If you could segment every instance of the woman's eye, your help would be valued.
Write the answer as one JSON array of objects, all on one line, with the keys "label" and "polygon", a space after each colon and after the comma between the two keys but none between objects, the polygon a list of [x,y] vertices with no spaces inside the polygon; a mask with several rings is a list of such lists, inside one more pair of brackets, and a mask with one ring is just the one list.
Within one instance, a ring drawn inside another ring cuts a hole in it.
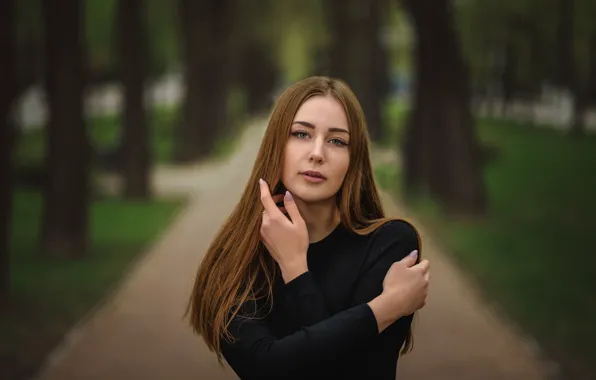
[{"label": "woman's eye", "polygon": [[346,144],[343,140],[337,139],[331,139],[333,140],[329,140],[335,145],[342,146],[347,146],[347,142]]},{"label": "woman's eye", "polygon": [[301,139],[308,137],[308,134],[305,132],[297,131],[299,132],[293,132],[292,135],[297,137]]}]

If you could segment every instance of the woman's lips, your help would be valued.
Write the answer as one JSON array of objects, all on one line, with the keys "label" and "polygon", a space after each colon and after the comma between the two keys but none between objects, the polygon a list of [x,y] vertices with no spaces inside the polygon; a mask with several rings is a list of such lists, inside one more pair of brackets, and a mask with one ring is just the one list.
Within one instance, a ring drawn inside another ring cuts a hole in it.
[{"label": "woman's lips", "polygon": [[314,183],[319,183],[325,181],[326,179],[321,177],[309,175],[308,173],[301,173],[302,176],[308,181]]}]

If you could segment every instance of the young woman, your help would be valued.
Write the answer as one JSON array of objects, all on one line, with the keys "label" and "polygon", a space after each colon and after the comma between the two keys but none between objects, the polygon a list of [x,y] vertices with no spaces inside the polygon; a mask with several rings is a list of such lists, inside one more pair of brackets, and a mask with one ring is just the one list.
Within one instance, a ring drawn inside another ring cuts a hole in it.
[{"label": "young woman", "polygon": [[357,99],[344,82],[324,77],[311,77],[292,85],[277,100],[250,178],[239,203],[216,236],[199,268],[189,306],[192,326],[222,363],[222,356],[240,378],[313,378],[334,377],[395,379],[398,355],[411,347],[411,325],[413,313],[425,304],[429,277],[429,263],[425,260],[418,262],[419,238],[414,228],[407,222],[385,217],[375,184],[369,154],[369,140],[364,116]]}]

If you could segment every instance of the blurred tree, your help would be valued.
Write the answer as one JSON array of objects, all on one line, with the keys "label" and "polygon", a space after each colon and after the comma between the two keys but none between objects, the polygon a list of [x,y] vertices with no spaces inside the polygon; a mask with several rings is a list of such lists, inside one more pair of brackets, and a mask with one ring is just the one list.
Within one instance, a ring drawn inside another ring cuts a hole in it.
[{"label": "blurred tree", "polygon": [[148,74],[151,78],[156,78],[171,70],[178,68],[179,64],[179,38],[180,40],[179,16],[177,3],[169,0],[152,0],[146,2],[145,6],[147,15],[147,29],[149,45],[148,50],[149,57]]},{"label": "blurred tree", "polygon": [[483,1],[470,0],[457,2],[457,17],[463,44],[464,54],[470,63],[472,81],[476,94],[494,103],[493,111],[501,116],[505,113],[509,103],[515,99],[523,99],[532,102],[540,95],[543,85],[550,75],[555,60],[550,48],[553,37],[556,12],[553,1],[527,0],[522,2],[510,0],[487,0]]},{"label": "blurred tree", "polygon": [[[590,106],[596,105],[596,26],[593,21],[593,16],[596,12],[596,4],[590,0],[570,0],[565,3],[559,0],[561,12],[559,13],[560,21],[558,25],[559,39],[559,50],[568,55],[558,66],[560,84],[572,93],[574,106],[570,129],[570,134],[578,136],[585,134],[586,114]],[[561,47],[566,41],[570,46]]]},{"label": "blurred tree", "polygon": [[592,16],[596,11],[596,3],[591,0],[526,0],[522,2],[513,0],[500,1],[496,0],[469,0],[458,2],[458,12],[466,56],[470,59],[475,87],[491,87],[494,91],[494,83],[498,83],[498,91],[491,92],[502,98],[504,107],[511,100],[523,99],[532,101],[540,95],[544,84],[554,84],[558,89],[572,96],[574,107],[571,123],[571,132],[581,134],[584,128],[585,114],[590,104],[592,69],[591,40],[595,27]]},{"label": "blurred tree", "polygon": [[45,188],[42,233],[42,250],[49,255],[71,257],[85,255],[88,247],[88,189],[90,152],[83,114],[83,92],[85,81],[84,21],[83,4],[82,0],[45,0],[43,4],[45,35],[46,62],[45,79],[49,111],[49,121],[47,127],[47,158],[48,180]]},{"label": "blurred tree", "polygon": [[574,26],[574,0],[557,0],[558,8],[557,39],[557,53],[556,55],[558,63],[557,68],[556,83],[565,88],[571,89],[575,81],[574,74]]},{"label": "blurred tree", "polygon": [[413,106],[406,129],[404,145],[406,195],[410,195],[420,187],[427,189],[443,203],[447,212],[453,215],[480,215],[486,211],[486,198],[485,187],[482,176],[482,161],[479,147],[475,137],[470,106],[470,97],[467,68],[463,60],[456,30],[454,26],[452,4],[450,0],[431,1],[417,0],[402,0],[412,19],[416,36],[415,62],[416,72],[415,95],[413,101]]},{"label": "blurred tree", "polygon": [[328,58],[327,50],[329,39],[328,26],[325,20],[325,2],[318,0],[289,0],[285,1],[271,1],[271,11],[273,16],[267,21],[270,26],[269,35],[272,40],[278,56],[278,61],[281,67],[284,84],[292,83],[311,75],[323,75],[328,72],[324,69],[324,60]]},{"label": "blurred tree", "polygon": [[10,248],[11,242],[13,171],[12,158],[13,144],[12,107],[16,91],[15,70],[15,29],[14,20],[16,19],[15,4],[13,0],[0,1],[0,51],[3,57],[0,61],[0,121],[2,125],[0,125],[0,181],[1,185],[0,190],[0,304],[8,298],[10,287]]},{"label": "blurred tree", "polygon": [[275,53],[267,44],[254,38],[247,36],[245,42],[241,48],[241,58],[237,60],[241,86],[244,89],[247,101],[247,112],[251,114],[256,114],[267,111],[272,106],[272,98],[275,87],[279,82],[280,75]]},{"label": "blurred tree", "polygon": [[226,116],[229,82],[229,43],[233,0],[179,0],[179,7],[182,29],[182,52],[186,89],[181,118],[176,138],[175,159],[180,162],[193,161],[207,156],[211,151],[218,136],[226,133]]},{"label": "blurred tree", "polygon": [[83,16],[85,20],[84,32],[87,55],[87,80],[89,85],[96,85],[103,84],[107,82],[115,82],[119,80],[117,63],[118,53],[115,48],[114,39],[116,36],[115,30],[116,19],[115,15],[117,10],[118,0],[105,0],[101,1],[87,0],[83,0],[83,5],[84,11]]},{"label": "blurred tree", "polygon": [[[120,54],[116,21],[116,16],[120,1],[114,0],[97,1],[93,0],[85,0],[86,18],[86,38],[88,50],[89,84],[99,84],[110,81],[117,82],[120,78],[118,71],[118,58]],[[166,0],[153,0],[146,3],[142,22],[145,22],[147,39],[151,42],[147,47],[146,75],[150,78],[155,78],[161,76],[168,70],[176,66],[179,60],[178,53],[177,6],[170,1]]]},{"label": "blurred tree", "polygon": [[[85,33],[88,56],[88,84],[97,84],[109,81],[118,81],[117,66],[116,59],[118,55],[115,43],[114,26],[117,1],[113,0],[97,1],[93,0],[84,0],[85,16]],[[18,94],[42,78],[44,68],[42,18],[41,11],[41,0],[19,0],[17,4],[17,50]],[[176,66],[179,60],[178,53],[177,7],[167,0],[153,0],[148,2],[146,16],[149,27],[148,32],[151,42],[149,49],[148,75],[152,77],[160,76],[169,68]]]},{"label": "blurred tree", "polygon": [[589,42],[589,64],[588,68],[586,92],[586,103],[592,107],[596,106],[596,29],[595,27],[591,34]]},{"label": "blurred tree", "polygon": [[123,126],[123,163],[122,172],[125,184],[124,195],[128,198],[148,198],[150,194],[149,182],[150,160],[150,134],[145,107],[145,89],[148,67],[148,57],[147,24],[145,2],[141,0],[118,1],[117,26],[120,68],[119,73],[124,89]]},{"label": "blurred tree", "polygon": [[42,79],[43,75],[44,64],[43,49],[42,50],[43,42],[41,12],[41,5],[40,0],[21,0],[16,3],[16,12],[17,64],[16,71],[17,81],[16,96],[19,96],[33,84]]},{"label": "blurred tree", "polygon": [[281,80],[281,72],[276,48],[276,41],[281,31],[277,19],[285,17],[271,0],[261,1],[258,9],[254,7],[254,2],[247,0],[236,0],[232,18],[234,26],[231,31],[230,46],[232,67],[231,68],[231,77],[236,85],[244,92],[246,99],[246,111],[250,114],[256,114],[267,111],[272,104],[273,92]]},{"label": "blurred tree", "polygon": [[557,39],[557,67],[555,79],[557,84],[562,88],[568,91],[573,96],[573,113],[571,123],[571,132],[575,134],[579,134],[583,133],[586,108],[586,98],[583,84],[580,82],[574,46],[575,44],[575,10],[576,4],[575,0],[557,0],[558,8]]},{"label": "blurred tree", "polygon": [[388,90],[388,53],[382,43],[381,32],[387,21],[385,17],[388,13],[388,5],[386,1],[366,0],[326,0],[326,17],[330,32],[330,46],[328,50],[327,69],[330,76],[342,79],[352,88],[362,105],[367,120],[370,136],[373,141],[379,141],[382,137],[382,114],[381,107]]}]

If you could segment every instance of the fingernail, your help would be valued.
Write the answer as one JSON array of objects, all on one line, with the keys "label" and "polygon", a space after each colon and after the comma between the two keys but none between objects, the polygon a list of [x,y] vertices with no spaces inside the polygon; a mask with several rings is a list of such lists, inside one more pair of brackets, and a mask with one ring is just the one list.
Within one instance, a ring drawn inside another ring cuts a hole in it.
[{"label": "fingernail", "polygon": [[415,250],[411,252],[410,255],[411,257],[416,258],[418,255],[418,250]]},{"label": "fingernail", "polygon": [[259,179],[259,183],[262,184],[264,183],[264,180],[260,178]]},{"label": "fingernail", "polygon": [[293,199],[293,198],[292,194],[288,191],[286,191],[284,199],[285,198],[287,200],[292,201]]}]

